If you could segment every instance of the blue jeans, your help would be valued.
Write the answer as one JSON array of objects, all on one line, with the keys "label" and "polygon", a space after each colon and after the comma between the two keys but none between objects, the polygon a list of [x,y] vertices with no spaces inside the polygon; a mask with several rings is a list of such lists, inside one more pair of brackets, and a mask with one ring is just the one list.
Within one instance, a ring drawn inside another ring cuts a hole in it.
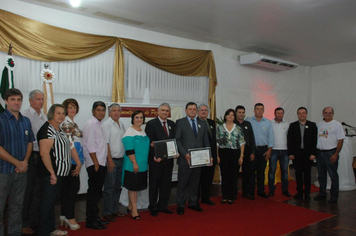
[{"label": "blue jeans", "polygon": [[22,213],[23,203],[27,181],[27,173],[13,173],[9,174],[0,174],[0,236],[4,236],[4,226],[3,221],[5,205],[8,197],[8,218],[7,222],[8,222],[7,228],[8,230],[7,235],[11,236],[16,235],[20,236],[22,227]]},{"label": "blue jeans", "polygon": [[113,214],[114,213],[118,212],[118,208],[120,195],[121,184],[122,174],[123,158],[119,159],[113,159],[115,166],[112,172],[107,172],[106,175],[104,184],[103,199],[103,206],[104,204],[103,214],[104,216]]},{"label": "blue jeans", "polygon": [[288,178],[288,167],[289,161],[288,154],[287,150],[272,150],[271,157],[269,161],[268,183],[270,191],[274,191],[276,189],[275,182],[275,176],[277,164],[278,159],[280,163],[281,172],[282,190],[282,192],[288,191],[288,183],[289,185]]},{"label": "blue jeans", "polygon": [[339,176],[337,171],[338,167],[338,164],[339,156],[336,162],[332,163],[331,164],[330,157],[335,153],[335,149],[332,149],[332,150],[324,152],[318,151],[317,154],[317,160],[318,180],[320,185],[319,194],[325,196],[326,196],[327,176],[327,172],[329,173],[331,180],[331,187],[330,192],[331,198],[336,199],[338,198],[339,188]]}]

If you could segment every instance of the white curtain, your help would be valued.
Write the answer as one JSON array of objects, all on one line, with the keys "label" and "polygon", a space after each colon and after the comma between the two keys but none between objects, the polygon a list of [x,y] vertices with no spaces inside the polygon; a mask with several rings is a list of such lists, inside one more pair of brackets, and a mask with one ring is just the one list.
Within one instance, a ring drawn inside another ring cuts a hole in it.
[{"label": "white curtain", "polygon": [[[57,62],[49,62],[49,69],[53,71],[55,75],[55,80],[53,84],[53,90],[55,98],[57,93],[62,94],[78,95],[111,96],[114,60],[114,49],[111,49],[101,54],[87,59],[73,61]],[[26,58],[14,55],[15,64],[14,77],[14,86],[22,91],[30,91],[34,89],[38,89],[42,90],[43,86],[43,82],[40,78],[40,74],[44,66],[45,62],[33,60]],[[5,66],[5,61],[6,53],[0,51],[0,60],[2,57]]]},{"label": "white curtain", "polygon": [[178,76],[156,68],[138,58],[126,50],[124,50],[125,60],[125,94],[127,99],[133,101],[140,99],[141,102],[146,88],[149,88],[150,94],[150,99],[158,102],[171,101],[178,103],[184,103],[191,101],[195,102],[199,105],[201,103],[207,103],[208,99],[208,94],[209,82],[208,77]]},{"label": "white curtain", "polygon": [[[162,101],[170,101],[175,103],[193,101],[197,103],[207,103],[208,99],[208,77],[187,77],[171,74],[156,68],[148,64],[125,50],[125,82],[126,98],[136,102],[142,102],[145,88],[149,88],[151,100]],[[49,69],[53,71],[55,75],[55,80],[53,86],[55,102],[63,102],[61,101],[56,101],[56,94],[62,94],[68,97],[76,97],[75,95],[111,97],[114,61],[114,56],[115,50],[113,48],[101,54],[90,58],[81,60],[60,62],[49,62]],[[14,72],[14,81],[15,87],[26,93],[34,89],[43,89],[43,83],[40,78],[40,74],[45,62],[28,59],[14,55],[16,66]],[[4,57],[2,69],[5,64],[6,53],[0,51],[0,59]]]}]

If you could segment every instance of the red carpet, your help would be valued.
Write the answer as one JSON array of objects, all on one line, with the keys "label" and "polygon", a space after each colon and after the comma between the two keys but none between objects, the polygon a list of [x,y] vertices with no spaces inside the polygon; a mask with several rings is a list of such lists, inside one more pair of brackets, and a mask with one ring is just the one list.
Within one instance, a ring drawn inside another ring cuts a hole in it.
[{"label": "red carpet", "polygon": [[[275,195],[274,197],[270,197],[270,199],[272,199],[276,201],[282,202],[293,198],[291,197],[287,197],[283,195],[282,196],[281,183],[278,183],[274,186],[276,186]],[[292,180],[289,180],[289,188],[288,186],[289,191],[292,196],[296,194],[297,193],[296,186],[296,181]],[[318,192],[319,190],[320,189],[313,184],[311,186],[311,193]],[[269,192],[269,188],[268,185],[265,185],[265,191],[268,195]]]},{"label": "red carpet", "polygon": [[[84,236],[99,235],[179,235],[279,235],[283,235],[292,232],[331,217],[334,215],[324,213],[271,200],[258,197],[255,201],[244,199],[239,193],[239,198],[233,205],[223,204],[220,203],[221,197],[212,198],[216,206],[201,205],[205,212],[199,213],[186,208],[185,215],[181,216],[176,214],[170,215],[160,213],[158,217],[154,217],[150,216],[148,211],[141,212],[141,220],[133,220],[129,216],[118,218],[116,222],[109,224],[107,230],[90,230],[85,228],[85,222],[81,222],[82,228],[77,231],[69,231],[69,236],[86,235]],[[171,205],[170,209],[175,211],[176,207]]]}]

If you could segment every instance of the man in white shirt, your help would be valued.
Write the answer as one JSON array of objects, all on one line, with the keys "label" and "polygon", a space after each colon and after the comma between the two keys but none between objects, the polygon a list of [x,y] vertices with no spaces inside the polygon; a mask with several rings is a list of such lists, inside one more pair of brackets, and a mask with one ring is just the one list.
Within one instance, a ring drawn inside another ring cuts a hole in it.
[{"label": "man in white shirt", "polygon": [[125,150],[122,142],[122,138],[125,132],[125,128],[123,124],[120,120],[121,113],[122,109],[120,105],[116,103],[114,103],[109,106],[109,118],[103,123],[103,127],[105,131],[108,145],[109,143],[107,163],[108,170],[106,174],[104,185],[103,198],[103,203],[104,207],[103,211],[104,219],[110,221],[115,221],[115,216],[125,216],[118,212],[118,208],[120,195],[121,183],[123,160]]},{"label": "man in white shirt", "polygon": [[38,227],[39,222],[38,208],[39,210],[40,188],[40,180],[37,176],[37,161],[41,158],[39,154],[39,148],[37,140],[37,132],[47,120],[47,116],[42,112],[44,101],[44,95],[42,91],[38,90],[34,90],[30,92],[29,97],[30,107],[23,112],[22,114],[30,119],[33,133],[35,138],[31,155],[28,165],[28,181],[26,187],[22,213],[22,234],[27,235],[35,234],[33,229]]},{"label": "man in white shirt", "polygon": [[320,185],[319,194],[313,199],[318,201],[326,199],[327,172],[329,173],[331,180],[330,198],[329,203],[337,203],[338,196],[339,190],[339,178],[337,170],[338,168],[338,164],[339,154],[342,148],[343,142],[345,135],[341,123],[333,119],[334,111],[333,107],[327,107],[323,109],[323,114],[324,120],[318,123],[318,137],[317,150],[318,148],[317,157],[318,180]]},{"label": "man in white shirt", "polygon": [[108,147],[106,135],[101,122],[104,119],[106,111],[106,106],[104,102],[100,101],[96,101],[93,105],[92,110],[93,117],[87,121],[83,128],[83,153],[88,174],[88,187],[86,207],[86,227],[94,229],[106,229],[107,227],[103,225],[110,222],[101,220],[98,215],[99,211],[98,207],[98,203],[101,197],[101,194],[107,170],[107,166]]},{"label": "man in white shirt", "polygon": [[275,176],[277,165],[278,160],[279,160],[281,172],[282,190],[282,194],[288,197],[292,197],[288,190],[288,170],[289,160],[287,148],[287,138],[288,130],[290,123],[284,120],[284,109],[281,107],[277,107],[274,112],[275,118],[272,122],[272,124],[274,135],[274,144],[269,162],[268,184],[269,186],[269,196],[273,197],[276,188],[275,183]]}]

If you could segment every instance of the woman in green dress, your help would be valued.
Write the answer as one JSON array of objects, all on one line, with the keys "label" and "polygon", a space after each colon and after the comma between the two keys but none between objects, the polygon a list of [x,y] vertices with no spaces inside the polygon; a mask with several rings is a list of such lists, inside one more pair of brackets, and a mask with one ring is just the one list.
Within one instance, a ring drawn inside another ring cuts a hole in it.
[{"label": "woman in green dress", "polygon": [[137,192],[147,188],[147,180],[148,158],[149,149],[150,141],[148,137],[144,131],[141,127],[145,120],[145,117],[142,111],[136,110],[131,116],[131,122],[132,126],[128,128],[123,137],[123,142],[125,149],[124,161],[123,166],[123,186],[128,190],[129,200],[128,211],[131,215],[133,219],[138,220],[140,219],[137,209]]}]

